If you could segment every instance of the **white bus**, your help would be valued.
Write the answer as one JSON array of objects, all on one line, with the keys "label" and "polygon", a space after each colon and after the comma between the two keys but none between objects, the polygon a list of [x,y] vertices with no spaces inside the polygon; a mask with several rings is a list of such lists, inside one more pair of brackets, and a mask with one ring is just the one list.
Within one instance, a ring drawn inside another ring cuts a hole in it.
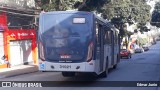
[{"label": "white bus", "polygon": [[39,26],[38,37],[39,62],[39,70],[42,71],[55,71],[62,72],[62,75],[66,77],[67,76],[74,76],[76,72],[77,73],[82,73],[84,72],[93,73],[97,75],[102,77],[106,77],[108,73],[108,69],[111,68],[116,68],[117,65],[120,60],[120,55],[119,51],[120,49],[119,36],[119,32],[115,27],[105,20],[101,19],[91,12],[77,11],[55,11],[53,12],[48,12],[40,14]]}]

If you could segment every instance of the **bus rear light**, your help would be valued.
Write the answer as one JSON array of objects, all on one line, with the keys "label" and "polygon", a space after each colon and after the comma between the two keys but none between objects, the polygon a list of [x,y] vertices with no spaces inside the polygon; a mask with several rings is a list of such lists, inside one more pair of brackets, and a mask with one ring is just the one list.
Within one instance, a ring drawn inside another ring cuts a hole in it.
[{"label": "bus rear light", "polygon": [[88,48],[87,61],[88,62],[90,62],[92,59],[93,54],[92,56],[93,53],[93,42],[91,42],[88,47]]},{"label": "bus rear light", "polygon": [[45,61],[44,54],[44,50],[42,42],[39,43],[40,51],[40,59],[43,61]]},{"label": "bus rear light", "polygon": [[66,59],[71,58],[71,55],[61,55],[60,58]]}]

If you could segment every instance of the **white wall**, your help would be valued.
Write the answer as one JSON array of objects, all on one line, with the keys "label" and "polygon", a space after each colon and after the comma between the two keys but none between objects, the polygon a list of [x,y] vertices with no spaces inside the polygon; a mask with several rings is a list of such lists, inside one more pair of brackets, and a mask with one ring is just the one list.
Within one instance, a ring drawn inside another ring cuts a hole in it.
[{"label": "white wall", "polygon": [[0,32],[0,64],[3,64],[4,62],[5,61],[1,59],[4,54],[4,47],[3,38],[3,34],[4,33]]}]

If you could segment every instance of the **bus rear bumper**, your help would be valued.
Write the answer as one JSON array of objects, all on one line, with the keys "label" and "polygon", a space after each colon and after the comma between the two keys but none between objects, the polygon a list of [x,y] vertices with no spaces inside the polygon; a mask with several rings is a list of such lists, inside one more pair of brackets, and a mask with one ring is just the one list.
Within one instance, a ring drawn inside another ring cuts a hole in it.
[{"label": "bus rear bumper", "polygon": [[76,63],[57,63],[47,62],[43,62],[40,64],[39,65],[39,70],[42,71],[51,71],[66,72],[95,72],[95,60],[90,61],[92,62],[88,62]]}]

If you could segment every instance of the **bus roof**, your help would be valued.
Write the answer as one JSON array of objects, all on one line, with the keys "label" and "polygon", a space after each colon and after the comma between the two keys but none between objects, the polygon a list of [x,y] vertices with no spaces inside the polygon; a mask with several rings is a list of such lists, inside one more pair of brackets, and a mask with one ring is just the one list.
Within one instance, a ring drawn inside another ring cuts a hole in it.
[{"label": "bus roof", "polygon": [[93,14],[93,12],[81,11],[50,11],[52,12],[47,12],[41,13],[42,15],[49,14],[63,14],[61,13],[65,14],[69,13],[70,14],[77,14],[75,13],[80,14]]},{"label": "bus roof", "polygon": [[94,15],[98,22],[102,24],[102,25],[106,25],[105,26],[114,28],[116,31],[116,29],[109,21],[102,18],[96,15],[92,12],[82,11],[49,11],[51,12],[46,12],[39,14],[42,15],[55,14],[82,14],[86,15],[86,14],[90,15]]},{"label": "bus roof", "polygon": [[95,16],[98,22],[102,24],[103,25],[110,27],[115,28],[109,21],[97,16]]}]

